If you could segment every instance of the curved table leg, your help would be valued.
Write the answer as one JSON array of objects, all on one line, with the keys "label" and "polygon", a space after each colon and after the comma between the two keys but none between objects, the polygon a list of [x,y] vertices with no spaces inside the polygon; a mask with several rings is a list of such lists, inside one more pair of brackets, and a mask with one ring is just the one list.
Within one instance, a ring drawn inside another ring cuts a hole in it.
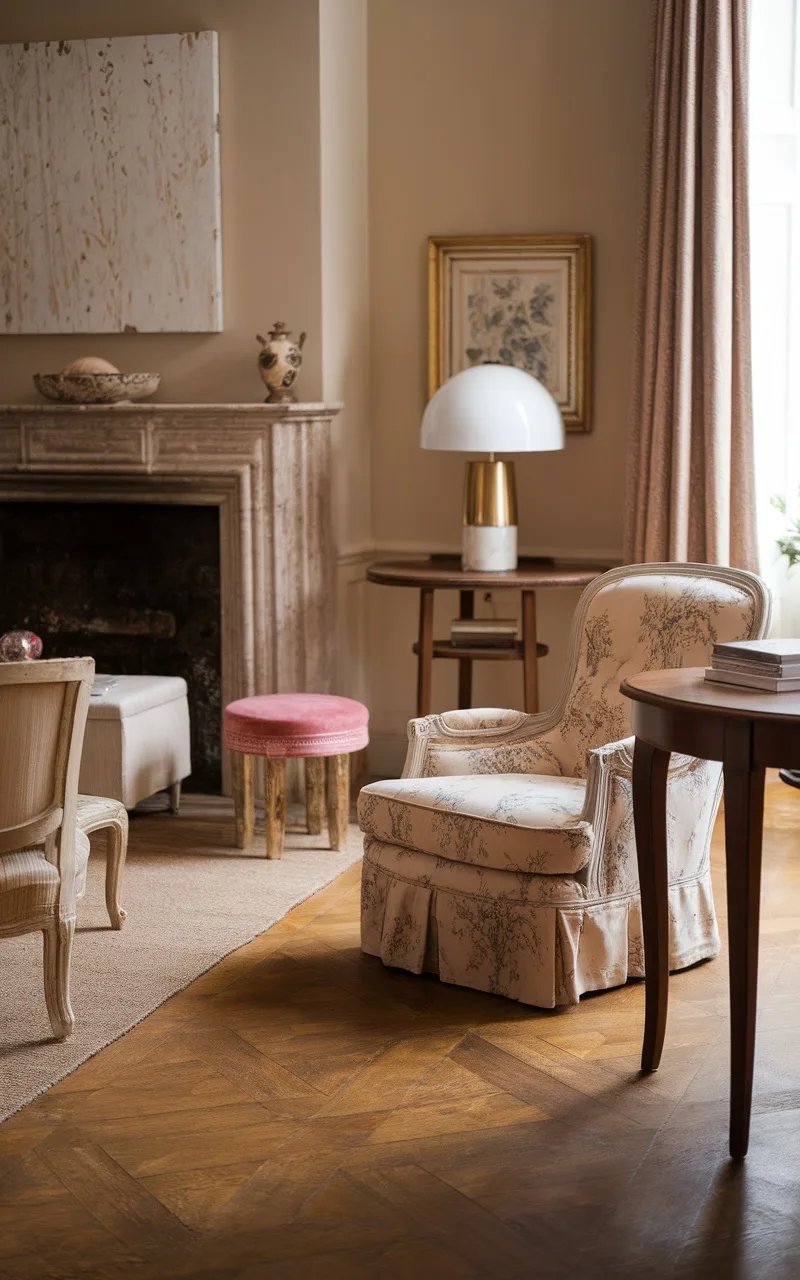
[{"label": "curved table leg", "polygon": [[420,602],[418,648],[417,717],[425,717],[431,712],[431,696],[433,653],[433,630],[434,596],[433,588],[425,587],[420,590]]},{"label": "curved table leg", "polygon": [[[458,709],[469,709],[472,705],[472,660],[468,658],[461,658],[458,662]],[[460,595],[460,611],[459,615],[461,619],[472,619],[474,615],[474,592],[470,590],[461,590]]]},{"label": "curved table leg", "polygon": [[669,973],[669,910],[666,809],[666,792],[670,753],[637,738],[635,743],[632,774],[634,819],[640,888],[645,960],[646,998],[645,1025],[641,1065],[643,1072],[658,1069],[663,1047],[667,1017]]},{"label": "curved table leg", "polygon": [[522,590],[523,669],[524,701],[525,711],[530,714],[538,712],[538,668],[536,614],[536,596],[534,590]]},{"label": "curved table leg", "polygon": [[765,770],[740,768],[725,762],[724,767],[724,793],[730,986],[731,1042],[730,1154],[735,1159],[743,1159],[748,1149],[755,1045],[762,839]]}]

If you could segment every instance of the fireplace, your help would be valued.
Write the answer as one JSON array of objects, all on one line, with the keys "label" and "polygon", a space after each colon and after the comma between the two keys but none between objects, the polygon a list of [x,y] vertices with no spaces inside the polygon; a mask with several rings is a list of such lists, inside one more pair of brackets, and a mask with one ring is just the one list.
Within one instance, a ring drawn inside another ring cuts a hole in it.
[{"label": "fireplace", "polygon": [[[73,516],[94,506],[102,515],[84,514],[94,537],[113,545],[116,524],[127,525],[120,506],[141,508],[142,530],[152,521],[147,553],[177,537],[218,547],[218,627],[219,699],[209,720],[208,737],[197,759],[220,760],[221,707],[230,700],[257,692],[331,691],[336,662],[333,575],[334,554],[330,523],[330,424],[339,406],[309,405],[180,405],[139,403],[111,406],[24,405],[0,407],[0,504],[4,509],[4,530],[25,511],[24,528],[35,505],[65,505]],[[52,657],[61,640],[74,652],[74,636],[66,628],[94,613],[94,631],[79,633],[101,664],[135,660],[121,652],[129,642],[152,657],[171,628],[176,606],[168,597],[147,601],[143,591],[133,599],[103,600],[95,611],[60,606],[43,638]],[[201,513],[186,518],[196,522],[186,534],[176,535],[164,511],[180,505]],[[222,787],[229,791],[227,760],[222,751]],[[199,562],[193,571],[205,582]],[[99,647],[113,642],[113,652]]]},{"label": "fireplace", "polygon": [[0,504],[0,630],[23,626],[42,636],[45,657],[93,656],[98,673],[180,675],[187,681],[192,737],[192,773],[184,785],[191,791],[219,792],[222,784],[219,727],[221,710],[220,564],[218,507],[180,504],[23,502]]}]

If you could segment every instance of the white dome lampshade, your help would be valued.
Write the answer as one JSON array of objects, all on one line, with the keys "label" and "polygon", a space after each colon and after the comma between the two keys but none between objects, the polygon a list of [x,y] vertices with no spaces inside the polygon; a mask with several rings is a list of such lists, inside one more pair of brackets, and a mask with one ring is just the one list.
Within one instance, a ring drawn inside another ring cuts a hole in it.
[{"label": "white dome lampshade", "polygon": [[563,449],[565,441],[563,421],[556,401],[543,384],[522,370],[503,364],[483,364],[456,374],[440,387],[426,407],[421,425],[421,447],[427,449],[473,452],[525,452]]},{"label": "white dome lampshade", "polygon": [[563,449],[565,441],[563,421],[556,401],[544,385],[522,370],[502,364],[485,364],[467,369],[448,380],[431,399],[422,418],[421,445],[426,449],[490,453],[490,460],[468,462],[465,478],[462,537],[462,565],[465,571],[504,572],[517,568],[517,505],[513,461],[495,461],[493,454]]}]

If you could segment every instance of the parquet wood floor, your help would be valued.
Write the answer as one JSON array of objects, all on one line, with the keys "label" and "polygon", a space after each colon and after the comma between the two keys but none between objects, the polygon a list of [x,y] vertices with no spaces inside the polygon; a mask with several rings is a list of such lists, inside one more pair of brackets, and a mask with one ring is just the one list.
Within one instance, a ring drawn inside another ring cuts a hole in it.
[{"label": "parquet wood floor", "polygon": [[[637,1072],[643,1009],[642,983],[596,996],[567,1011],[542,1012],[387,969],[359,952],[357,868],[165,1004],[143,1023],[0,1127],[0,1276],[14,1278],[202,1277],[206,1280],[367,1280],[512,1280],[517,1277],[738,1277],[742,1279],[800,1277],[800,792],[770,784],[765,859],[757,1077],[751,1152],[743,1169],[727,1161],[727,976],[724,958],[673,978],[666,1052],[659,1073],[643,1079]],[[161,818],[134,822],[134,842],[158,841]],[[714,851],[718,909],[725,916],[719,827]]]}]

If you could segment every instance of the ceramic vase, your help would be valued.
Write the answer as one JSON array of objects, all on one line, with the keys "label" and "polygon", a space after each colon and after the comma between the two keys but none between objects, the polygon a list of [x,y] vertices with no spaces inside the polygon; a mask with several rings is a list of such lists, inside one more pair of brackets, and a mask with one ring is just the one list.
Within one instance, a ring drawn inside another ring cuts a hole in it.
[{"label": "ceramic vase", "polygon": [[292,338],[291,333],[282,322],[277,322],[269,332],[269,340],[257,334],[257,339],[263,348],[258,357],[258,364],[260,375],[268,390],[265,403],[282,403],[293,402],[295,398],[292,389],[302,362],[302,348],[306,338],[306,332],[301,333],[297,343]]}]

